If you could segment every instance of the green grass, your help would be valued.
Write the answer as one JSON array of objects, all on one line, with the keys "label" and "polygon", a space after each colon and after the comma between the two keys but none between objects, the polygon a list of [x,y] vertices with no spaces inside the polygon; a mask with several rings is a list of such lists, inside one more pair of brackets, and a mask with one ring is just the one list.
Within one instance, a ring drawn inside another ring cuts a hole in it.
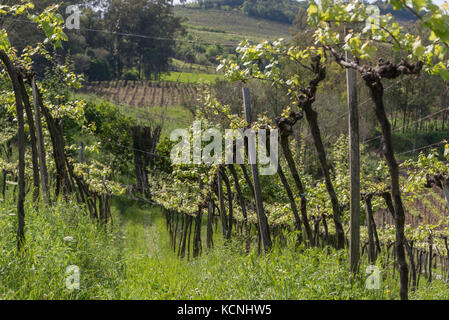
[{"label": "green grass", "polygon": [[[179,128],[187,128],[191,126],[193,119],[192,113],[186,108],[182,106],[153,107],[149,108],[141,108],[123,105],[116,105],[119,111],[123,114],[136,120],[136,123],[140,125],[149,125],[153,126],[162,124],[162,118],[165,118],[162,128],[161,137],[169,136],[172,131]],[[82,99],[87,101],[91,101],[97,104],[105,100],[100,98],[93,94],[77,94],[74,96],[78,99]]]},{"label": "green grass", "polygon": [[224,79],[223,75],[211,74],[203,73],[181,72],[169,72],[161,74],[161,81],[177,82],[194,84],[202,83],[206,82],[215,83],[217,79]]},{"label": "green grass", "polygon": [[[103,228],[93,223],[84,211],[73,204],[59,203],[49,209],[42,206],[36,211],[31,201],[26,201],[26,250],[18,253],[16,249],[16,242],[15,233],[16,223],[15,204],[11,202],[0,203],[0,249],[0,299],[113,299],[116,295],[115,289],[120,281],[121,265],[119,233],[115,230],[111,233],[105,233]],[[66,288],[66,269],[73,264],[80,268],[81,285],[80,290],[70,291]],[[73,237],[75,242],[63,240],[67,237]]]},{"label": "green grass", "polygon": [[181,128],[187,128],[191,126],[193,120],[193,116],[191,112],[185,108],[181,106],[153,107],[147,109],[120,105],[119,108],[122,113],[135,119],[138,124],[151,126],[162,125],[162,118],[165,117],[162,128],[161,135],[163,137],[169,136],[173,130]]},{"label": "green grass", "polygon": [[188,32],[199,38],[203,41],[208,43],[231,44],[237,45],[241,41],[247,38],[253,41],[258,42],[265,40],[271,40],[281,38],[290,38],[289,25],[274,22],[267,20],[253,18],[239,12],[234,11],[212,10],[205,10],[191,9],[183,7],[175,7],[175,15],[189,19],[185,22]]},{"label": "green grass", "polygon": [[[83,209],[72,203],[58,203],[50,209],[41,207],[35,213],[30,201],[27,201],[26,233],[28,250],[17,254],[14,234],[16,218],[13,202],[0,203],[0,244],[0,299],[251,299],[398,299],[398,272],[393,278],[391,269],[382,270],[381,290],[365,290],[365,262],[361,263],[361,274],[351,281],[346,250],[338,252],[334,250],[294,248],[294,236],[289,236],[289,245],[284,248],[275,247],[270,254],[259,257],[254,248],[248,256],[243,253],[241,244],[237,242],[224,246],[220,239],[220,230],[215,230],[215,248],[208,253],[206,249],[198,259],[178,259],[170,248],[164,218],[160,209],[137,204],[129,200],[115,199],[113,209],[114,225],[113,230],[105,233],[103,228],[92,223]],[[419,289],[409,297],[413,299],[447,299],[447,284],[435,279],[431,285],[421,278]],[[81,290],[69,291],[65,285],[66,277],[65,270],[70,265],[80,266]],[[69,235],[77,242],[68,242],[63,239]]]},{"label": "green grass", "polygon": [[178,68],[178,72],[194,72],[206,74],[215,74],[216,72],[216,67],[211,65],[212,66],[208,66],[192,63],[187,63],[183,61],[176,59],[172,59],[172,65],[176,66]]},{"label": "green grass", "polygon": [[[242,254],[240,244],[236,243],[225,247],[220,240],[220,230],[215,232],[216,248],[196,259],[179,260],[168,246],[169,241],[164,221],[160,209],[137,207],[124,202],[121,211],[124,223],[123,228],[126,238],[126,267],[126,280],[121,283],[122,298],[127,299],[337,299],[397,299],[399,292],[397,273],[394,279],[390,270],[384,272],[380,290],[365,290],[365,263],[361,268],[362,272],[359,277],[351,282],[347,256],[347,251],[336,252],[335,250],[309,249],[301,251],[290,246],[286,248],[276,248],[268,255],[259,258],[254,249],[249,255]],[[421,278],[419,290],[410,295],[412,299],[446,299],[447,285],[439,281],[429,284]]]}]

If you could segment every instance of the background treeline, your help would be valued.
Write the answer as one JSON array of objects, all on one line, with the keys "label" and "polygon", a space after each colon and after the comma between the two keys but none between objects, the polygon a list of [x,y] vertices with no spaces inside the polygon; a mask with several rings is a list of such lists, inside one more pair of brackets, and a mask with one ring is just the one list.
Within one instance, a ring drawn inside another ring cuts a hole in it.
[{"label": "background treeline", "polygon": [[[151,79],[159,80],[162,72],[172,71],[170,58],[176,58],[187,63],[196,63],[202,65],[215,65],[219,56],[228,57],[233,54],[234,47],[202,42],[187,34],[184,23],[189,23],[186,19],[175,15],[172,1],[166,0],[149,1],[145,0],[84,0],[78,2],[82,11],[80,29],[67,32],[69,39],[57,53],[56,57],[63,61],[67,55],[71,56],[77,73],[84,73],[88,81],[105,81],[114,79],[133,80]],[[237,10],[249,16],[292,25],[294,23],[300,30],[305,24],[307,1],[279,0],[203,0],[188,4],[188,8],[231,10]],[[20,50],[35,43],[42,34],[32,23],[24,23],[8,16],[0,19],[0,25],[11,31],[11,43]],[[59,12],[64,19],[68,18],[67,6],[74,4],[70,1],[45,0],[39,1],[34,10],[38,12],[51,5],[60,4]],[[387,3],[377,2],[383,12],[393,12],[400,20],[414,20],[408,11],[394,11]],[[35,69],[43,73],[48,66],[44,60],[36,62]],[[13,0],[12,3],[19,3],[19,0]]]},{"label": "background treeline", "polygon": [[[163,0],[154,1],[140,0],[86,0],[78,2],[82,11],[80,26],[80,30],[71,30],[67,33],[70,39],[57,53],[61,61],[69,54],[73,60],[76,72],[85,74],[88,80],[110,80],[114,78],[135,79],[158,79],[160,73],[169,70],[169,59],[175,55],[175,43],[173,39],[184,33],[184,29],[181,25],[181,19],[174,16],[171,1]],[[12,17],[5,17],[0,20],[0,24],[10,30],[12,35],[12,44],[20,50],[36,41],[43,34],[31,23],[23,23]],[[60,4],[59,12],[64,20],[70,15],[66,13],[66,7],[74,4],[68,1],[48,0],[39,2],[34,10],[38,12],[49,5]],[[37,71],[47,67],[43,61],[35,65]]]}]

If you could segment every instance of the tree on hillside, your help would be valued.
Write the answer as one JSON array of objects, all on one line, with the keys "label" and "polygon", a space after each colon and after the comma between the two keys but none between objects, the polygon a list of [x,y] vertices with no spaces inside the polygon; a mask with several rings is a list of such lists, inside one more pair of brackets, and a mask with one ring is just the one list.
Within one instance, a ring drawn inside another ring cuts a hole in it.
[{"label": "tree on hillside", "polygon": [[[110,52],[114,59],[114,69],[117,77],[121,75],[123,66],[129,68],[136,66],[141,79],[144,75],[148,78],[157,78],[161,72],[168,70],[170,57],[174,56],[175,52],[175,42],[172,40],[179,34],[184,32],[181,22],[181,18],[174,17],[171,2],[166,0],[151,1],[145,0],[128,0],[124,1],[108,0],[104,14],[104,26],[106,30],[110,30],[117,34],[112,34],[112,41],[109,47]],[[131,34],[131,36],[126,36],[126,34]]]},{"label": "tree on hillside", "polygon": [[[120,78],[124,69],[131,69],[135,67],[139,73],[139,77],[157,78],[160,73],[168,70],[170,58],[175,56],[176,42],[172,40],[184,32],[181,22],[181,18],[174,16],[173,11],[172,1],[166,0],[151,1],[147,0],[83,0],[78,3],[81,12],[80,30],[68,30],[67,34],[70,40],[57,50],[57,58],[62,63],[67,55],[72,55],[78,73],[86,73],[89,80],[109,80],[113,77]],[[29,45],[35,45],[44,34],[37,26],[30,21],[20,21],[11,15],[5,15],[0,18],[0,25],[10,32],[11,43],[20,50]],[[68,1],[46,0],[38,3],[34,8],[29,10],[30,14],[38,13],[48,6],[59,4],[57,12],[63,19],[68,17],[66,10],[68,6],[74,4]],[[45,59],[36,59],[34,68],[39,72],[43,72],[49,65]],[[22,2],[14,0],[13,4]]]}]

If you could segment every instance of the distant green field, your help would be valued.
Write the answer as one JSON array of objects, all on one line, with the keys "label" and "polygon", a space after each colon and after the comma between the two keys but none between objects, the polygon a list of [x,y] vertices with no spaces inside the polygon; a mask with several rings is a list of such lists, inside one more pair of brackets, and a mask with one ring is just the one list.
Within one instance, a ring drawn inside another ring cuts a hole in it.
[{"label": "distant green field", "polygon": [[218,79],[223,77],[224,76],[215,74],[197,73],[175,72],[170,72],[168,73],[164,73],[161,77],[161,81],[168,81],[186,83],[194,83],[209,82],[213,83]]},{"label": "distant green field", "polygon": [[[186,128],[190,126],[194,118],[192,113],[187,109],[181,106],[174,106],[158,107],[154,106],[150,108],[145,108],[135,107],[123,104],[115,104],[119,111],[123,114],[134,119],[139,125],[149,125],[153,126],[158,125],[162,125],[162,136],[169,136],[172,131],[179,128]],[[92,102],[97,104],[103,102],[114,103],[106,99],[101,98],[93,94],[84,94],[78,93],[74,95],[77,99],[81,99]]]},{"label": "distant green field", "polygon": [[193,63],[189,63],[176,59],[172,58],[172,65],[176,67],[178,72],[193,72],[200,73],[215,74],[216,72],[216,66],[210,65],[202,65]]},{"label": "distant green field", "polygon": [[257,42],[264,40],[271,40],[281,38],[290,38],[290,25],[274,22],[262,19],[251,18],[237,11],[207,10],[192,9],[181,7],[175,7],[175,15],[189,19],[185,23],[188,32],[198,37],[203,41],[210,43],[231,44],[237,45],[242,40],[247,38]]}]

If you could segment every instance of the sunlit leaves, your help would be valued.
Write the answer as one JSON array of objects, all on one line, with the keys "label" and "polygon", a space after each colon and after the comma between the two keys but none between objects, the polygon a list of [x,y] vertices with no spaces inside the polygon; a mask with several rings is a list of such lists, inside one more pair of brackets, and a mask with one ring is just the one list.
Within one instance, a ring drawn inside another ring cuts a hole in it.
[{"label": "sunlit leaves", "polygon": [[314,4],[310,4],[308,10],[308,20],[309,24],[313,25],[317,25],[319,23],[320,19],[320,12],[318,6]]},{"label": "sunlit leaves", "polygon": [[0,50],[7,51],[9,50],[10,46],[10,41],[9,41],[7,33],[5,29],[1,29],[3,30],[0,30]]},{"label": "sunlit leaves", "polygon": [[123,194],[126,190],[121,184],[116,182],[109,178],[112,176],[112,169],[108,166],[96,160],[92,160],[89,164],[85,163],[73,163],[74,170],[74,174],[79,177],[82,177],[89,187],[90,191],[97,194],[108,193],[112,195],[119,195]]},{"label": "sunlit leaves", "polygon": [[374,45],[373,45],[372,41],[366,41],[361,47],[360,49],[362,54],[361,53],[361,58],[364,59],[370,59],[374,57],[377,52],[377,47]]},{"label": "sunlit leaves", "polygon": [[310,56],[310,54],[317,51],[314,49],[304,50],[294,47],[287,48],[282,38],[272,43],[265,41],[257,45],[250,45],[247,41],[243,41],[236,50],[239,55],[239,61],[234,61],[222,60],[219,69],[224,70],[226,78],[231,81],[241,81],[245,82],[252,78],[257,79],[275,81],[279,84],[283,84],[281,76],[281,67],[282,59],[292,62],[300,62]]},{"label": "sunlit leaves", "polygon": [[394,10],[398,10],[402,9],[402,2],[399,0],[390,0],[389,2],[393,7]]},{"label": "sunlit leaves", "polygon": [[0,5],[0,15],[19,16],[26,16],[31,22],[36,23],[38,27],[44,31],[45,39],[32,46],[25,47],[21,55],[9,51],[10,47],[7,31],[3,28],[0,32],[0,50],[7,52],[11,60],[19,60],[22,67],[29,70],[32,66],[32,57],[38,54],[45,57],[50,60],[51,58],[45,46],[50,43],[54,48],[61,47],[63,42],[68,40],[67,36],[63,31],[65,21],[62,16],[56,12],[59,7],[58,5],[53,5],[47,8],[41,13],[37,15],[31,14],[31,10],[34,9],[34,4],[29,0],[23,0],[22,3],[11,6],[5,5]]},{"label": "sunlit leaves", "polygon": [[31,21],[37,23],[39,27],[43,30],[46,36],[44,43],[52,43],[56,47],[62,47],[62,41],[68,41],[67,35],[63,32],[64,24],[64,20],[61,15],[56,13],[56,11],[59,7],[58,5],[54,5],[45,9],[40,15],[36,16],[30,16]]},{"label": "sunlit leaves", "polygon": [[[313,2],[309,7],[309,24],[315,28],[314,37],[317,45],[321,45],[337,47],[341,45],[342,49],[361,59],[369,61],[375,58],[379,44],[389,45],[392,50],[406,55],[408,59],[422,61],[425,65],[423,69],[427,72],[441,75],[444,79],[448,78],[447,46],[442,46],[441,41],[449,43],[449,16],[443,12],[442,8],[434,5],[430,1],[420,0],[405,1],[401,0],[394,0],[390,1],[394,9],[398,10],[404,7],[410,8],[419,13],[423,10],[428,10],[427,14],[422,17],[424,26],[431,30],[430,37],[424,41],[418,36],[405,32],[390,14],[382,15],[375,11],[372,6],[356,1],[345,2],[337,0],[331,0],[329,6],[320,7]],[[344,39],[342,45],[339,41],[338,33],[335,26],[345,25],[352,28],[347,31],[348,35]]]},{"label": "sunlit leaves", "polygon": [[[324,48],[312,46],[304,49],[294,46],[287,47],[282,38],[278,40],[273,42],[265,41],[257,45],[252,45],[245,41],[241,43],[237,50],[239,54],[237,61],[233,61],[223,60],[218,68],[224,71],[226,78],[230,81],[239,81],[246,82],[252,79],[267,81],[273,85],[282,88],[287,91],[290,98],[290,107],[298,107],[298,100],[302,95],[303,90],[308,86],[308,79],[314,75],[314,71],[311,66],[313,57],[320,57],[322,63],[325,59]],[[295,72],[288,72],[288,70],[295,70]]]},{"label": "sunlit leaves", "polygon": [[424,56],[426,49],[423,45],[421,40],[420,37],[418,37],[415,40],[414,44],[413,42],[413,53],[416,57],[421,58]]}]

